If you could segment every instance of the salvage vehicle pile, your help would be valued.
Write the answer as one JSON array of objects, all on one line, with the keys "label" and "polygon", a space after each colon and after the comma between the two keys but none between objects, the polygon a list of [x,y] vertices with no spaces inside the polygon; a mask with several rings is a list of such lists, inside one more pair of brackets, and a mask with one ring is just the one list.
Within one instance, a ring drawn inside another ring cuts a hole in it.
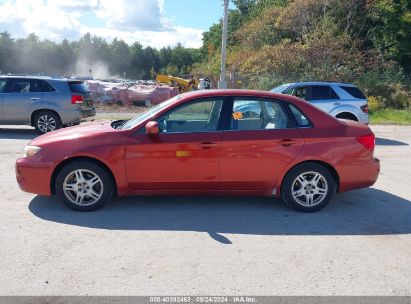
[{"label": "salvage vehicle pile", "polygon": [[152,82],[145,82],[141,81],[133,82],[120,82],[111,80],[87,80],[85,83],[93,98],[94,102],[102,104],[119,104],[125,106],[129,106],[134,103],[140,103],[142,102],[147,105],[156,105],[179,94],[179,92],[177,88]]}]

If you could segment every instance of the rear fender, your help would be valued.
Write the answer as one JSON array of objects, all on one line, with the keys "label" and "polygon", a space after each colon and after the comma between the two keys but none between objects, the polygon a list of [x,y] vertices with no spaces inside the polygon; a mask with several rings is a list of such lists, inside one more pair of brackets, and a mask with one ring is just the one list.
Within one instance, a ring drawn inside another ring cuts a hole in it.
[{"label": "rear fender", "polygon": [[340,114],[343,113],[349,113],[354,115],[357,119],[358,120],[360,120],[360,114],[359,109],[353,106],[347,105],[342,105],[337,107],[330,112],[331,115],[335,117]]}]

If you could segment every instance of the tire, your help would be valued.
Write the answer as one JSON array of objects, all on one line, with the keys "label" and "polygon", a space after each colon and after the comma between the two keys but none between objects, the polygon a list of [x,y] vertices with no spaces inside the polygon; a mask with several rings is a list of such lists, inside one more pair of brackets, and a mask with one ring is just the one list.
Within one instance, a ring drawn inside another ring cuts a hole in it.
[{"label": "tire", "polygon": [[283,201],[290,207],[299,211],[308,213],[317,211],[323,208],[330,203],[336,192],[337,187],[335,179],[327,168],[317,163],[304,163],[292,168],[287,174],[282,185],[281,192]]},{"label": "tire", "polygon": [[55,188],[56,193],[60,200],[68,207],[73,210],[86,212],[96,210],[101,208],[113,198],[114,192],[114,183],[109,173],[101,166],[92,162],[86,161],[73,161],[62,168],[58,174],[56,179]]},{"label": "tire", "polygon": [[51,111],[42,111],[38,113],[34,116],[33,122],[33,126],[34,126],[37,133],[43,134],[62,128],[62,123],[60,118],[55,112]]}]

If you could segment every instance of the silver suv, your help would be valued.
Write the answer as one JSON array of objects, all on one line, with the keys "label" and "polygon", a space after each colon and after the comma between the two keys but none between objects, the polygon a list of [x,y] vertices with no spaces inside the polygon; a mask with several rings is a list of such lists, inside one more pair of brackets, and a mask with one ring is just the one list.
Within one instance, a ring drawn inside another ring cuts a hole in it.
[{"label": "silver suv", "polygon": [[286,94],[295,96],[308,101],[324,111],[329,113],[337,118],[346,119],[357,121],[367,124],[369,123],[368,106],[368,101],[362,92],[354,85],[345,83],[323,82],[301,82],[299,83],[289,83],[281,85],[271,90],[273,92]]},{"label": "silver suv", "polygon": [[92,116],[95,115],[95,109],[89,93],[81,81],[46,77],[20,76],[0,76],[0,124],[14,125],[18,124],[31,125],[40,133],[46,133],[66,126],[79,124],[82,117]]}]

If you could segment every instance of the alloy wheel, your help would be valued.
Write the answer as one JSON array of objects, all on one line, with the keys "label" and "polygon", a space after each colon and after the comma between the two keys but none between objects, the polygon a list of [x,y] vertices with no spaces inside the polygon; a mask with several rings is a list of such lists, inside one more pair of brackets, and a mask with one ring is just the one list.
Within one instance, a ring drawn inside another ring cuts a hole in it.
[{"label": "alloy wheel", "polygon": [[69,201],[76,205],[81,206],[89,206],[94,204],[99,201],[103,194],[104,190],[103,183],[100,177],[95,173],[89,170],[83,169],[77,169],[68,174],[63,183],[63,188],[64,194]]},{"label": "alloy wheel", "polygon": [[326,198],[328,191],[328,185],[325,177],[317,172],[311,171],[309,172],[305,172],[301,174],[293,181],[292,186],[292,194],[293,198],[296,202],[302,206],[307,207],[307,206],[311,207],[315,206],[319,204]]},{"label": "alloy wheel", "polygon": [[44,133],[50,132],[55,130],[57,125],[57,124],[56,120],[52,117],[46,114],[41,116],[40,116],[37,121],[37,125],[39,130]]}]

